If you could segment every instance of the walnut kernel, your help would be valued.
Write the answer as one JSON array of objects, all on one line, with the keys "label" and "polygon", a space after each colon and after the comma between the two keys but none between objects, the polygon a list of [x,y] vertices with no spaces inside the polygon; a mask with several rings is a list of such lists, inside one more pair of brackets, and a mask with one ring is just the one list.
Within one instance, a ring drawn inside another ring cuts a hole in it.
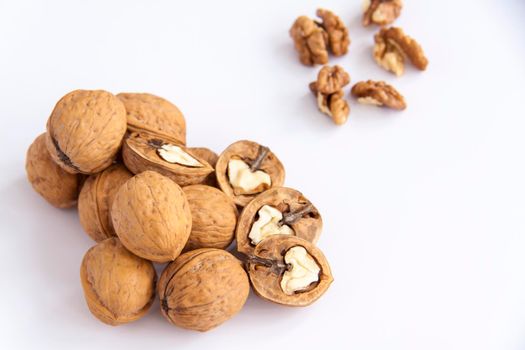
[{"label": "walnut kernel", "polygon": [[393,109],[402,110],[406,108],[406,104],[403,96],[392,86],[381,81],[373,81],[369,80],[356,83],[352,88],[351,92],[353,96],[355,96],[360,103],[388,107]]},{"label": "walnut kernel", "polygon": [[296,51],[298,52],[300,61],[305,65],[311,66],[315,64],[324,64],[328,63],[328,54],[327,47],[328,35],[320,25],[316,23],[311,19],[305,16],[299,16],[296,20],[290,30],[290,36],[293,38]]},{"label": "walnut kernel", "polygon": [[364,12],[362,22],[363,26],[367,26],[373,24],[381,26],[388,25],[394,22],[399,16],[401,12],[403,5],[402,0],[366,0],[363,7]]},{"label": "walnut kernel", "polygon": [[348,48],[350,44],[350,40],[348,30],[343,21],[336,15],[332,12],[328,10],[324,9],[318,9],[316,13],[318,17],[322,18],[322,22],[320,25],[326,32],[328,35],[328,43],[330,51],[336,56],[342,56],[348,52]]}]

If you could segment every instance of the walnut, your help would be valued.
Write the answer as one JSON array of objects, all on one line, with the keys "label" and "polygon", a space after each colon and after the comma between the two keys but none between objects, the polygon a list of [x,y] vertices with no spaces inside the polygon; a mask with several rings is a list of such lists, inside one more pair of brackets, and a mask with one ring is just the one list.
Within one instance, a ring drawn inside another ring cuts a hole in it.
[{"label": "walnut", "polygon": [[292,306],[307,306],[314,302],[327,290],[333,279],[329,265],[322,252],[309,241],[290,235],[272,235],[260,242],[255,248],[253,255],[246,256],[246,261],[248,272],[253,288],[257,295],[267,300],[280,304]]},{"label": "walnut", "polygon": [[322,27],[311,19],[305,16],[299,16],[296,20],[290,30],[290,36],[293,38],[296,51],[298,52],[300,61],[305,65],[312,66],[316,64],[324,64],[328,63],[328,53],[327,49],[328,35]]},{"label": "walnut", "polygon": [[318,9],[316,13],[318,17],[322,18],[322,23],[319,25],[325,30],[328,35],[328,43],[330,51],[336,56],[342,56],[348,52],[348,48],[350,44],[350,40],[348,30],[343,21],[336,15],[332,12],[328,10],[324,9]]},{"label": "walnut", "polygon": [[162,273],[158,285],[159,295],[162,313],[171,323],[184,328],[200,331],[206,331],[219,325],[232,317],[240,311],[245,303],[250,289],[248,277],[241,264],[234,256],[223,250],[208,248],[203,248],[188,252],[180,256],[173,262],[168,265]]},{"label": "walnut", "polygon": [[124,163],[129,170],[136,174],[140,173],[146,170],[152,170],[170,178],[181,186],[203,183],[208,175],[214,171],[213,167],[208,164],[205,160],[191,153],[191,151],[181,144],[177,144],[175,140],[143,132],[141,133],[133,132],[124,139],[122,154]]},{"label": "walnut", "polygon": [[317,91],[327,95],[331,94],[343,89],[350,81],[350,77],[348,73],[339,65],[333,66],[325,66],[319,71],[316,83],[316,87]]},{"label": "walnut", "polygon": [[403,96],[393,87],[381,81],[373,81],[370,80],[359,82],[353,86],[351,92],[353,96],[355,96],[360,103],[388,107],[393,109],[402,110],[406,108],[406,104]]},{"label": "walnut", "polygon": [[111,220],[110,211],[113,200],[119,188],[122,185],[133,176],[122,164],[116,164],[95,175],[91,175],[85,182],[80,193],[78,204],[79,217],[81,225],[89,236],[98,242],[116,235]]},{"label": "walnut", "polygon": [[373,54],[374,58],[379,65],[385,69],[392,72],[398,76],[402,75],[404,71],[404,64],[406,57],[418,70],[425,70],[428,64],[428,61],[421,47],[416,41],[405,34],[401,28],[393,27],[389,28],[383,28],[374,36],[375,44]]},{"label": "walnut", "polygon": [[185,249],[191,250],[199,248],[214,248],[225,249],[230,245],[234,237],[234,233],[237,221],[238,212],[233,200],[221,191],[213,187],[201,185],[184,186],[183,190],[188,201],[192,217],[192,229]]},{"label": "walnut", "polygon": [[229,146],[219,157],[216,167],[216,176],[220,187],[225,194],[232,198],[238,206],[245,206],[249,202],[259,193],[272,187],[276,187],[280,186],[284,183],[285,171],[283,166],[279,159],[266,147],[251,141],[244,140],[236,142]]},{"label": "walnut", "polygon": [[155,296],[156,273],[152,263],[134,255],[125,248],[115,236],[99,243],[87,251],[82,262],[80,274],[85,297],[88,307],[92,314],[104,323],[114,326],[134,321],[145,315],[151,306]]},{"label": "walnut", "polygon": [[126,112],[124,106],[120,100],[110,93],[102,90],[76,90],[62,97],[55,107],[47,123],[46,146],[53,160],[68,172],[90,174],[99,172],[110,166],[119,150],[126,128]]},{"label": "walnut", "polygon": [[325,66],[319,71],[317,81],[310,83],[309,88],[316,97],[319,110],[323,113],[331,117],[335,124],[340,125],[344,124],[347,121],[350,110],[348,103],[344,98],[344,94],[342,88],[350,82],[350,77],[341,66]]},{"label": "walnut", "polygon": [[[218,158],[218,154],[211,150],[207,148],[203,147],[188,147],[188,151],[195,156],[206,161],[214,168],[215,168]],[[219,187],[216,176],[215,171],[211,172],[202,183],[203,184],[217,188]]]},{"label": "walnut", "polygon": [[322,227],[322,219],[320,214],[313,204],[298,191],[290,188],[281,187],[277,187],[264,192],[253,199],[243,210],[239,218],[236,231],[237,249],[240,253],[251,255],[258,244],[267,237],[278,234],[286,234],[293,235],[311,242],[316,243],[321,233]]},{"label": "walnut", "polygon": [[366,0],[366,1],[363,7],[364,12],[362,22],[363,26],[367,26],[371,24],[375,24],[381,26],[388,25],[394,22],[394,20],[398,18],[401,12],[403,5],[402,0]]},{"label": "walnut", "polygon": [[173,260],[179,255],[186,243],[191,231],[192,218],[190,208],[185,195],[181,188],[172,180],[153,171],[144,171],[130,179],[120,187],[113,201],[111,212],[111,216],[114,229],[124,246],[138,256],[157,262],[165,262]]},{"label": "walnut", "polygon": [[46,138],[45,134],[41,134],[36,138],[27,151],[26,162],[26,169],[27,177],[33,188],[39,194],[48,202],[52,205],[58,208],[68,208],[74,206],[77,202],[81,180],[79,175],[67,172],[54,162],[49,153],[46,147]]},{"label": "walnut", "polygon": [[186,124],[184,116],[178,108],[170,102],[160,97],[151,94],[143,93],[121,93],[116,96],[124,103],[127,113],[128,129],[132,131],[145,131],[163,137],[171,138],[184,145],[186,142]]}]

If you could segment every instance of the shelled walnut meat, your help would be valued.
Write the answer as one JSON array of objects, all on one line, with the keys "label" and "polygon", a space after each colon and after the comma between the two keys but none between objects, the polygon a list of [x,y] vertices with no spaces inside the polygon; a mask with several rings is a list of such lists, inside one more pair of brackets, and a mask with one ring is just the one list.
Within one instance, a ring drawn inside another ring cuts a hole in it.
[{"label": "shelled walnut meat", "polygon": [[364,26],[368,26],[371,24],[382,26],[391,24],[398,18],[401,12],[403,5],[402,0],[365,0],[365,2],[363,5],[363,14],[362,23]]},{"label": "shelled walnut meat", "polygon": [[141,133],[134,132],[128,135],[124,140],[122,153],[124,162],[127,168],[135,174],[148,170],[155,171],[171,179],[181,186],[203,183],[214,170],[212,166],[205,160],[191,153],[191,151],[184,146],[171,139],[143,132]]},{"label": "shelled walnut meat", "polygon": [[201,331],[207,331],[223,323],[239,312],[245,303],[250,290],[248,277],[241,264],[234,256],[223,250],[208,248],[202,248],[185,253],[169,264],[162,273],[158,285],[158,289],[162,314],[172,323],[183,328]]},{"label": "shelled walnut meat", "polygon": [[87,251],[83,259],[80,272],[81,281],[86,301],[90,311],[96,317],[103,322],[110,325],[119,325],[137,320],[146,314],[154,300],[155,295],[156,273],[152,263],[133,254],[126,249],[117,238],[113,237],[100,242]]},{"label": "shelled walnut meat", "polygon": [[342,56],[348,52],[348,48],[350,44],[350,39],[348,30],[343,21],[336,15],[331,11],[324,9],[318,9],[316,13],[318,17],[322,18],[322,22],[317,24],[324,29],[327,34],[328,40],[328,45],[329,49],[334,56]]},{"label": "shelled walnut meat", "polygon": [[401,110],[405,109],[406,105],[404,97],[392,86],[381,81],[373,81],[369,80],[356,83],[352,88],[351,92],[354,97],[356,97],[359,103],[387,107],[392,109]]},{"label": "shelled walnut meat", "polygon": [[328,55],[327,46],[328,36],[322,27],[311,19],[305,16],[300,16],[295,21],[289,32],[294,42],[295,48],[299,55],[300,62],[305,65],[312,66],[316,64],[324,64],[328,63]]},{"label": "shelled walnut meat", "polygon": [[338,125],[342,125],[347,121],[350,110],[348,103],[344,98],[343,87],[349,84],[350,80],[349,74],[340,66],[325,66],[320,70],[316,81],[310,83],[309,88],[316,97],[319,110],[323,113],[331,117],[334,123]]},{"label": "shelled walnut meat", "polygon": [[29,148],[27,152],[25,165],[27,177],[33,188],[39,194],[50,204],[58,208],[68,208],[74,206],[77,202],[81,181],[81,175],[68,173],[54,162],[49,153],[46,147],[45,134],[40,134],[34,141]]},{"label": "shelled walnut meat", "polygon": [[295,236],[306,240],[315,244],[320,236],[322,228],[322,219],[320,214],[313,204],[298,191],[290,188],[282,187],[277,187],[264,192],[253,199],[243,210],[239,218],[236,232],[237,250],[246,255],[252,255],[255,248],[258,244],[266,238],[273,235],[283,234]]},{"label": "shelled walnut meat", "polygon": [[270,188],[280,186],[284,183],[285,171],[281,162],[270,149],[251,141],[243,140],[238,141],[227,147],[219,157],[216,167],[216,174],[219,185],[223,192],[234,200],[235,204],[242,207],[246,205],[258,194]]},{"label": "shelled walnut meat", "polygon": [[89,236],[93,239],[98,242],[116,235],[112,224],[110,212],[112,202],[119,188],[134,175],[121,164],[116,164],[95,175],[91,175],[85,182],[80,193],[78,204],[79,217],[81,225]]},{"label": "shelled walnut meat", "polygon": [[117,97],[108,92],[100,90],[75,90],[62,97],[56,105],[47,122],[46,145],[49,152],[54,161],[67,171],[73,173],[93,174],[103,170],[111,164],[120,148],[123,137],[126,131],[126,112],[123,104]]}]

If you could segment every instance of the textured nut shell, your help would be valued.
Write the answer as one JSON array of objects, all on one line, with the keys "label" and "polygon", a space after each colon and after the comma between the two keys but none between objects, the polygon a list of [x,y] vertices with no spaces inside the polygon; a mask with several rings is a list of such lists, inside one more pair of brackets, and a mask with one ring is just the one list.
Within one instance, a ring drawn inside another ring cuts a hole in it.
[{"label": "textured nut shell", "polygon": [[124,103],[127,113],[128,129],[136,131],[147,131],[162,136],[172,138],[183,144],[186,144],[186,124],[185,119],[181,111],[172,103],[160,97],[151,94],[143,93],[121,93],[116,96]]},{"label": "textured nut shell", "polygon": [[56,105],[47,122],[46,146],[53,160],[68,172],[77,173],[93,174],[101,171],[110,165],[119,149],[126,130],[126,115],[124,106],[120,100],[110,93],[102,90],[76,90],[62,97]]},{"label": "textured nut shell", "polygon": [[317,262],[321,269],[318,283],[312,288],[306,291],[288,295],[283,292],[281,288],[280,283],[282,277],[275,274],[267,267],[253,263],[248,263],[248,271],[251,283],[256,294],[265,299],[279,304],[291,306],[305,306],[309,305],[318,299],[328,288],[333,280],[330,268],[326,259],[321,251],[311,243],[298,237],[286,235],[275,235],[267,238],[258,244],[254,251],[254,255],[260,258],[266,259],[277,260],[284,264],[284,255],[287,250],[295,246],[303,246],[307,251]]},{"label": "textured nut shell", "polygon": [[[232,198],[237,205],[242,207],[249,203],[258,194],[248,195],[235,195],[232,187],[229,181],[227,173],[229,160],[234,156],[237,156],[245,160],[247,159],[251,161],[256,158],[260,146],[258,143],[246,140],[242,140],[234,143],[227,147],[219,157],[216,166],[216,172],[217,180],[222,191]],[[259,169],[269,174],[272,183],[271,187],[278,187],[283,185],[285,176],[285,171],[282,164],[272,151],[269,151],[261,164]]]},{"label": "textured nut shell", "polygon": [[[309,200],[304,197],[302,193],[291,188],[280,187],[276,187],[262,193],[256,197],[243,209],[239,218],[236,230],[237,250],[242,253],[252,255],[255,248],[251,243],[248,235],[260,209],[265,205],[269,205],[281,211],[287,211],[289,210],[293,212],[312,204]],[[315,244],[320,236],[322,229],[322,218],[315,206],[312,213],[307,215],[290,225],[297,237],[304,239]]]},{"label": "textured nut shell", "polygon": [[180,187],[170,179],[152,171],[146,171],[133,177],[120,187],[114,199],[111,211],[113,226],[118,236],[126,248],[137,255],[156,262],[165,262],[173,260],[179,255],[186,243],[190,234],[192,221],[190,209],[184,193]]},{"label": "textured nut shell", "polygon": [[[133,173],[138,174],[144,171],[149,170],[155,171],[171,179],[181,186],[185,186],[204,182],[208,175],[213,173],[214,169],[203,159],[194,154],[186,148],[178,143],[174,140],[165,138],[161,139],[151,134],[143,133],[131,133],[124,141],[122,154],[125,165]],[[186,152],[198,160],[204,167],[190,167],[178,164],[169,163],[161,158],[157,153],[157,149],[147,142],[151,140],[161,140],[166,143],[174,143],[181,147]]]},{"label": "textured nut shell", "polygon": [[249,281],[246,273],[237,259],[226,251],[210,248],[204,248],[185,253],[168,265],[161,275],[158,285],[162,313],[171,323],[184,328],[200,331],[206,331],[221,324],[239,312],[245,303],[249,293]]},{"label": "textured nut shell", "polygon": [[[218,159],[218,154],[211,150],[207,148],[201,147],[191,147],[187,150],[195,156],[200,158],[206,161],[215,169],[216,164]],[[217,188],[219,188],[215,172],[214,170],[213,172],[209,174],[203,182],[203,184]]]},{"label": "textured nut shell", "polygon": [[111,325],[117,325],[137,320],[147,313],[155,297],[156,272],[151,262],[135,256],[124,247],[117,238],[113,237],[99,243],[88,250],[83,259],[80,272],[81,281],[86,301],[91,313],[104,323]]},{"label": "textured nut shell", "polygon": [[27,177],[33,188],[39,194],[48,202],[52,205],[58,208],[67,208],[75,205],[78,197],[80,185],[80,176],[66,172],[53,161],[46,147],[45,134],[42,134],[36,138],[27,151],[26,160],[26,171]]},{"label": "textured nut shell", "polygon": [[88,235],[93,239],[98,242],[116,235],[112,225],[110,211],[113,200],[119,188],[122,185],[133,176],[122,164],[115,164],[98,174],[90,176],[85,182],[82,188],[79,198],[78,207],[80,223]]},{"label": "textured nut shell", "polygon": [[191,185],[183,188],[190,207],[192,218],[192,230],[185,249],[189,250],[206,247],[223,249],[228,247],[234,238],[234,234],[237,221],[238,211],[232,199],[216,188],[204,185]]}]

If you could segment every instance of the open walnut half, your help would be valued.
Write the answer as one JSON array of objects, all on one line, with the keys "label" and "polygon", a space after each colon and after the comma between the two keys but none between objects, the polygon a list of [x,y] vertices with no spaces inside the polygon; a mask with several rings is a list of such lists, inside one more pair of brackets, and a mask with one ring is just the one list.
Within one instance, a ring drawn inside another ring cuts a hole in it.
[{"label": "open walnut half", "polygon": [[248,255],[252,254],[256,246],[267,237],[274,235],[283,234],[295,236],[316,244],[322,229],[322,219],[320,214],[313,204],[298,191],[290,188],[282,187],[275,187],[261,194],[251,201],[243,210],[239,218],[236,232],[237,246],[237,250],[242,253]]},{"label": "open walnut half", "polygon": [[148,133],[143,133],[133,132],[126,137],[124,141],[122,153],[124,162],[127,168],[135,174],[148,170],[152,170],[170,178],[181,186],[185,186],[204,182],[208,175],[213,172],[213,168],[207,161],[193,153],[187,148],[176,141]]},{"label": "open walnut half", "polygon": [[249,276],[255,293],[265,299],[276,303],[291,306],[307,306],[317,300],[328,288],[333,280],[329,265],[324,255],[313,243],[297,237],[288,235],[275,235],[267,238],[257,245],[252,255],[245,257]]},{"label": "open walnut half", "polygon": [[386,107],[399,110],[405,109],[406,105],[404,97],[393,87],[385,82],[368,80],[356,83],[352,88],[351,92],[357,99],[359,103]]}]

